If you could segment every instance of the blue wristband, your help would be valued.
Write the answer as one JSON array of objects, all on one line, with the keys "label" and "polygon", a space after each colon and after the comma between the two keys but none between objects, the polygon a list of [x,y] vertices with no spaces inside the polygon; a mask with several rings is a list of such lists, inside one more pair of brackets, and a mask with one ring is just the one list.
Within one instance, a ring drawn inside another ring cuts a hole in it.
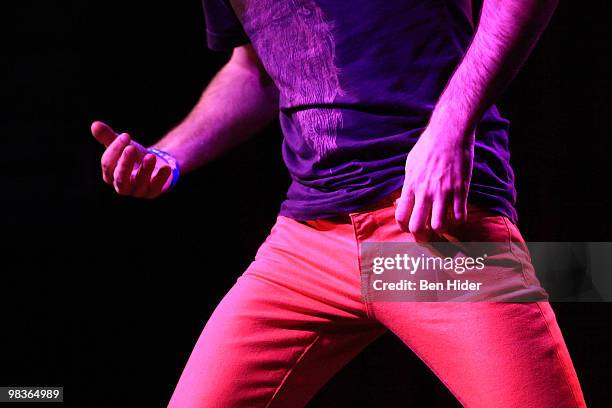
[{"label": "blue wristband", "polygon": [[148,148],[147,151],[155,155],[163,160],[171,167],[172,171],[172,180],[169,189],[175,186],[179,180],[180,176],[180,171],[179,167],[178,162],[173,156],[166,152],[162,150],[155,148]]}]

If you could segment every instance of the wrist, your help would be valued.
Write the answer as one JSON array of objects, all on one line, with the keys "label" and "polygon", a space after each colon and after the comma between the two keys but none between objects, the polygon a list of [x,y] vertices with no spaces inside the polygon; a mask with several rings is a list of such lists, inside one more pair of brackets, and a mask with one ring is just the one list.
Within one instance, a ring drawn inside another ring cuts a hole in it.
[{"label": "wrist", "polygon": [[425,133],[437,139],[443,139],[447,141],[462,145],[474,143],[474,135],[476,124],[465,111],[459,111],[454,108],[444,104],[438,104],[433,111],[427,126]]}]

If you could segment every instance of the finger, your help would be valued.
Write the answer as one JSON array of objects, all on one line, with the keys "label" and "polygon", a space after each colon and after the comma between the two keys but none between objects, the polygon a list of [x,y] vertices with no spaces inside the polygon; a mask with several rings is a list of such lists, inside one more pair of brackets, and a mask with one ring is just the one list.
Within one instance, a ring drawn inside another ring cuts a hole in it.
[{"label": "finger", "polygon": [[431,220],[431,228],[435,233],[440,234],[446,231],[447,226],[448,222],[448,210],[450,206],[451,202],[449,193],[441,193],[436,196],[432,205]]},{"label": "finger", "polygon": [[408,225],[413,211],[414,203],[414,192],[410,189],[403,189],[402,194],[398,201],[396,210],[395,215],[396,220],[401,230],[405,232],[409,232]]},{"label": "finger", "polygon": [[415,204],[409,222],[409,231],[414,235],[417,240],[426,241],[429,236],[427,225],[431,210],[431,198],[422,194],[415,194]]},{"label": "finger", "polygon": [[110,144],[102,156],[101,160],[102,172],[104,181],[109,184],[112,184],[114,180],[114,174],[118,161],[127,145],[130,143],[130,138],[128,134],[121,134]]},{"label": "finger", "polygon": [[151,180],[151,183],[148,192],[146,196],[148,198],[154,198],[161,194],[163,188],[166,182],[172,173],[172,169],[168,166],[162,166],[158,171]]},{"label": "finger", "polygon": [[117,138],[117,134],[111,127],[100,121],[94,121],[91,126],[91,131],[92,135],[96,138],[96,140],[102,144],[107,147]]},{"label": "finger", "polygon": [[127,146],[124,150],[117,164],[114,174],[114,183],[115,189],[119,194],[124,195],[130,194],[132,189],[131,184],[131,177],[136,158],[136,149],[132,146]]},{"label": "finger", "polygon": [[468,189],[464,188],[454,195],[453,200],[453,214],[455,222],[459,223],[463,223],[467,221],[467,190]]},{"label": "finger", "polygon": [[132,195],[135,197],[143,197],[147,194],[150,184],[151,176],[155,168],[156,160],[156,156],[152,154],[147,154],[143,159],[143,161],[136,174],[133,181],[132,186],[133,190]]}]

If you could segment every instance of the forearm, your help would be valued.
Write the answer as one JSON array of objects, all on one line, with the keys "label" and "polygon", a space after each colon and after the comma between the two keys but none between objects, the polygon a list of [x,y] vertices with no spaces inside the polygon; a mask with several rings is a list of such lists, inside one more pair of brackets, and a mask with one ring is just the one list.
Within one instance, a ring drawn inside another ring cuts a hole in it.
[{"label": "forearm", "polygon": [[234,57],[219,72],[205,89],[198,103],[185,119],[154,146],[171,154],[177,159],[182,172],[188,172],[212,160],[231,148],[239,144],[255,134],[270,122],[278,113],[278,94],[274,84],[255,67]]},{"label": "forearm", "polygon": [[429,126],[455,130],[457,135],[470,135],[483,114],[500,95],[521,67],[550,19],[557,4],[557,0],[484,0],[479,24],[471,44],[464,57],[447,84],[433,111]]}]

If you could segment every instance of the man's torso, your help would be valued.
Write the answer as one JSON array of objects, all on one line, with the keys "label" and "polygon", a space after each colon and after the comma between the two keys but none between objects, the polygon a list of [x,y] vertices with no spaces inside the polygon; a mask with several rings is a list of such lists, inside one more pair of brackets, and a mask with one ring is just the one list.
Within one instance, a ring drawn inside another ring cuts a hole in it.
[{"label": "man's torso", "polygon": [[[340,2],[329,0],[232,0],[227,5],[227,13],[234,13],[240,27],[232,27],[235,44],[251,42],[266,69],[280,91],[280,121],[284,136],[283,157],[293,180],[280,213],[299,220],[322,218],[354,211],[402,187],[406,156],[427,124],[432,110],[447,81],[467,48],[473,32],[469,2],[462,0],[404,0]],[[470,200],[516,220],[514,178],[509,162],[507,122],[493,105],[485,114],[477,130],[473,176],[470,188]],[[219,22],[207,6],[212,0],[204,0],[209,24],[209,37]]]}]

